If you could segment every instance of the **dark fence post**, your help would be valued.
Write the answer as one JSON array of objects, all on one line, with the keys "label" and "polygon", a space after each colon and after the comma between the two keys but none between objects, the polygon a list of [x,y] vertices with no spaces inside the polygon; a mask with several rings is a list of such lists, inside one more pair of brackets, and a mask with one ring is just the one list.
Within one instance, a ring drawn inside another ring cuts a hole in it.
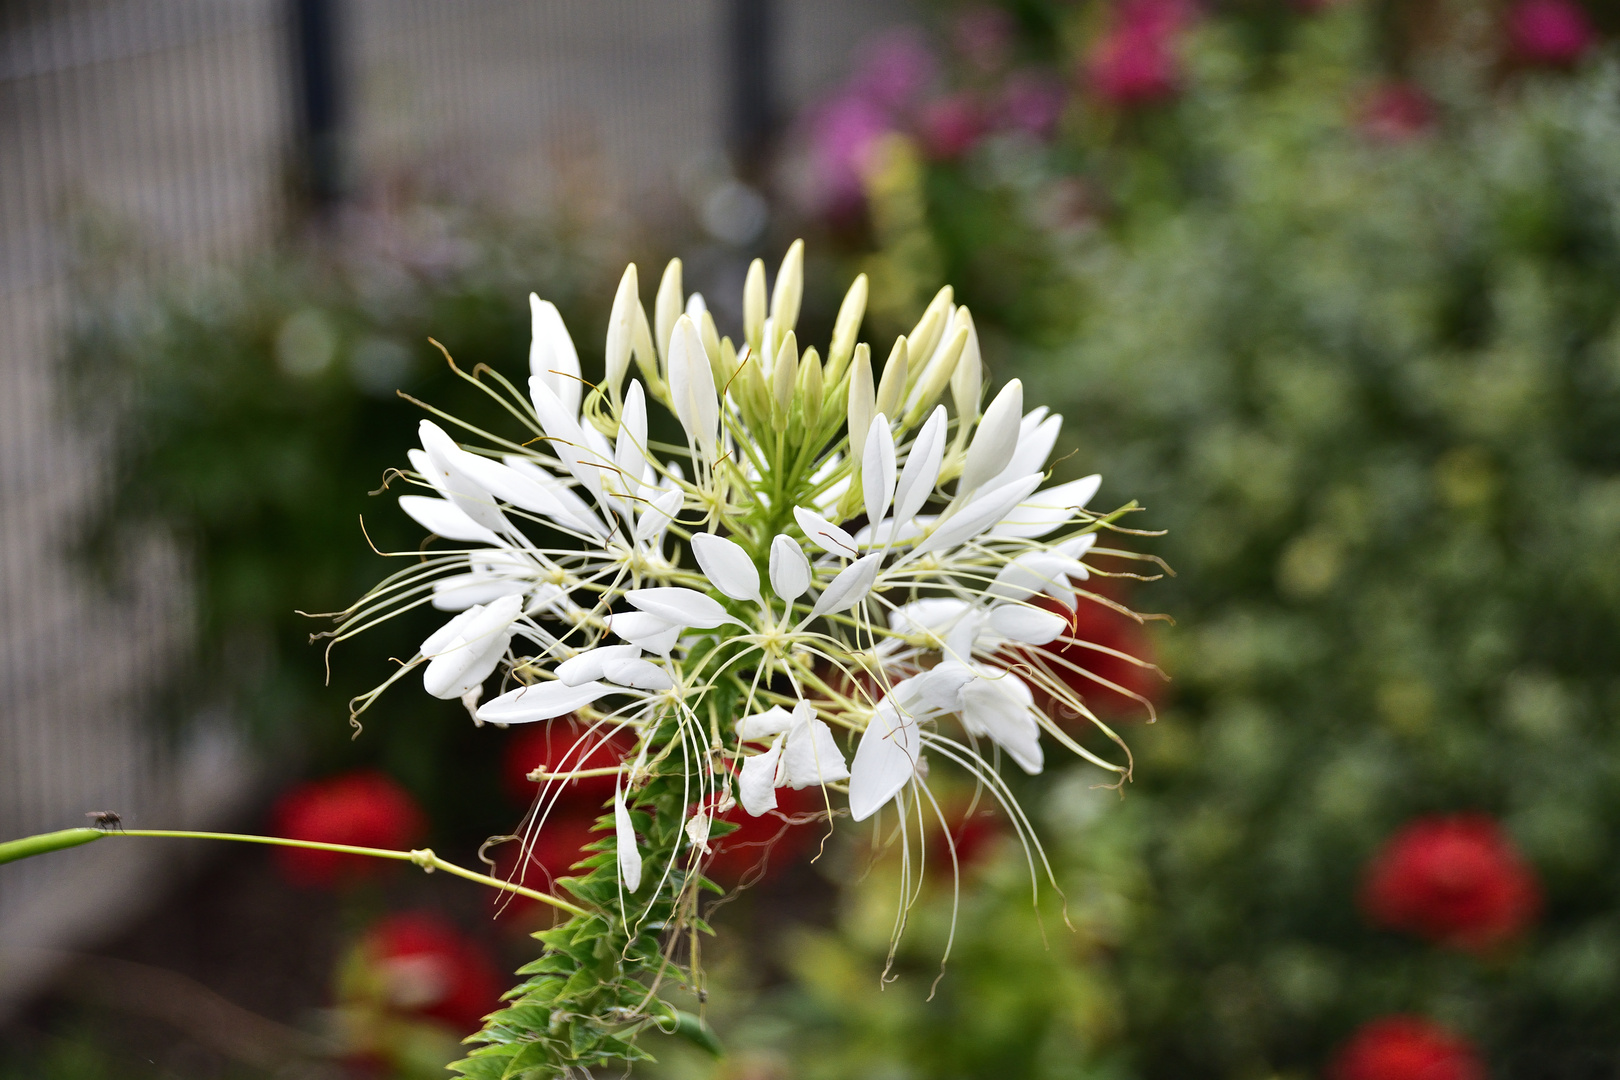
[{"label": "dark fence post", "polygon": [[345,131],[348,105],[341,0],[288,0],[293,89],[294,153],[294,181],[301,200],[316,216],[324,216],[336,205],[346,190],[347,170]]},{"label": "dark fence post", "polygon": [[771,73],[774,59],[773,46],[771,0],[730,0],[729,22],[730,126],[728,141],[734,168],[740,177],[757,187],[762,180],[773,137],[776,117]]}]

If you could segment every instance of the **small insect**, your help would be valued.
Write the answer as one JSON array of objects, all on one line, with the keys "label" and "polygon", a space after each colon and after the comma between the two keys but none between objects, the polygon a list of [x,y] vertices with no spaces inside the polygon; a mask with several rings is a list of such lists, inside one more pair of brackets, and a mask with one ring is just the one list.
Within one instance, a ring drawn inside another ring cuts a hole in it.
[{"label": "small insect", "polygon": [[113,811],[102,810],[87,812],[85,816],[90,819],[95,827],[107,830],[115,829],[122,830],[121,814]]}]

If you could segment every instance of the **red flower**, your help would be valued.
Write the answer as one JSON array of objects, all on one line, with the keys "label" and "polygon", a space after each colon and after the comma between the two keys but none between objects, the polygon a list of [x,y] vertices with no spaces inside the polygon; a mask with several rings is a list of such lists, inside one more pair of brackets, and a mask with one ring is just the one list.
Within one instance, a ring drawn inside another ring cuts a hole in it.
[{"label": "red flower", "polygon": [[919,125],[923,141],[931,157],[940,160],[952,160],[960,157],[972,150],[986,130],[986,120],[983,109],[970,93],[959,93],[931,102],[923,108]]},{"label": "red flower", "polygon": [[737,806],[720,819],[740,825],[736,831],[709,841],[713,852],[706,873],[722,885],[732,886],[744,880],[754,883],[774,877],[804,857],[825,831],[825,822],[804,819],[827,808],[821,789],[814,787],[799,790],[786,787],[776,790],[778,809],[753,818]]},{"label": "red flower", "polygon": [[[1057,661],[1047,660],[1045,665],[1080,696],[1090,709],[1103,717],[1145,716],[1144,706],[1131,693],[1153,701],[1164,683],[1152,670],[1098,649],[1054,642],[1040,650]],[[1080,597],[1073,612],[1047,597],[1037,601],[1051,610],[1071,618],[1069,637],[1129,656],[1151,661],[1146,634],[1134,619],[1095,601]],[[1047,708],[1059,722],[1076,719],[1063,706],[1051,702]],[[1069,664],[1086,669],[1095,679],[1072,669]],[[1124,694],[1097,680],[1104,680],[1129,692]]]},{"label": "red flower", "polygon": [[1596,32],[1585,10],[1572,0],[1523,0],[1509,11],[1507,19],[1508,36],[1513,50],[1518,56],[1529,63],[1566,66],[1578,60],[1596,41]]},{"label": "red flower", "polygon": [[1433,105],[1421,89],[1409,83],[1391,82],[1374,88],[1363,101],[1359,125],[1364,134],[1377,141],[1392,143],[1406,142],[1426,133],[1433,127],[1435,119]]},{"label": "red flower", "polygon": [[[398,850],[408,848],[425,833],[425,817],[414,799],[395,780],[376,770],[359,770],[296,786],[279,798],[272,811],[270,833],[292,839]],[[283,873],[296,884],[321,886],[345,883],[373,876],[394,864],[369,857],[298,848],[278,848],[275,853]]]},{"label": "red flower", "polygon": [[1114,25],[1094,43],[1084,62],[1088,80],[1094,92],[1105,101],[1118,107],[1132,107],[1155,103],[1173,97],[1180,89],[1181,67],[1176,50],[1176,37],[1193,15],[1193,5],[1185,0],[1126,0],[1117,9]]},{"label": "red flower", "polygon": [[1330,1080],[1485,1080],[1486,1069],[1472,1045],[1422,1017],[1390,1016],[1365,1024],[1338,1053],[1326,1072]]},{"label": "red flower", "polygon": [[1006,833],[1001,818],[983,801],[970,817],[965,815],[966,805],[961,805],[956,813],[946,808],[946,818],[950,823],[950,844],[946,842],[945,832],[936,826],[928,832],[927,873],[939,875],[938,880],[949,881],[952,867],[952,849],[954,845],[955,865],[961,875],[969,874],[995,850],[998,842]]},{"label": "red flower", "polygon": [[1534,920],[1540,905],[1540,889],[1534,874],[1493,819],[1482,814],[1419,818],[1396,833],[1369,865],[1361,903],[1370,920],[1380,925],[1411,932],[1451,947],[1482,951],[1516,936]]},{"label": "red flower", "polygon": [[497,1008],[503,987],[492,962],[480,946],[434,912],[413,912],[387,916],[370,927],[362,944],[363,953],[381,974],[381,983],[389,1006],[395,1010],[441,1020],[462,1032],[476,1031],[483,1016]]}]

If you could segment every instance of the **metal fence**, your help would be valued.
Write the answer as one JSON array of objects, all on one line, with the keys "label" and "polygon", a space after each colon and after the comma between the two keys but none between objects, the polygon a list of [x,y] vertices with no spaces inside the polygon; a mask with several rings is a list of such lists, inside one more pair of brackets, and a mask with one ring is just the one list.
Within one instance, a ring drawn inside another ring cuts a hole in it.
[{"label": "metal fence", "polygon": [[[308,0],[0,0],[0,838],[83,823],[85,811],[113,807],[132,820],[196,826],[227,818],[252,788],[253,772],[226,723],[199,723],[179,746],[157,739],[141,717],[153,687],[179,655],[189,622],[184,569],[162,544],[131,555],[139,588],[114,595],[85,579],[66,554],[76,521],[106,483],[92,438],[67,422],[53,379],[63,329],[73,310],[74,231],[88,224],[135,238],[126,286],[139,290],[232,261],[273,242],[294,218],[287,194],[301,175],[317,197],[337,196],[402,171],[440,170],[473,194],[517,210],[545,213],[560,196],[560,167],[588,156],[594,183],[645,213],[665,213],[680,170],[757,148],[764,124],[839,72],[851,45],[905,13],[894,0],[622,0],[352,0],[340,7]],[[54,955],[109,930],[107,896],[126,912],[153,886],[153,851],[102,843],[59,859],[8,866],[0,879],[0,1013],[16,1001]],[[310,41],[311,20],[332,15],[329,38]]]}]

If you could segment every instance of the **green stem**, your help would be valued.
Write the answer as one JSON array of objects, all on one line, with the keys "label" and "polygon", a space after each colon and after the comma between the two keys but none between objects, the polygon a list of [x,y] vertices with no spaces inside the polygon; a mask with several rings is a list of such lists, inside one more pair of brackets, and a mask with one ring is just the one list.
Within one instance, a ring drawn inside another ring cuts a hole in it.
[{"label": "green stem", "polygon": [[414,863],[430,873],[436,870],[545,903],[578,916],[586,916],[590,913],[584,908],[557,897],[469,870],[442,859],[430,849],[404,851],[246,834],[177,830],[139,830],[79,828],[37,835],[0,844],[0,863],[67,848],[105,837],[145,837],[223,840],[326,851]]}]

